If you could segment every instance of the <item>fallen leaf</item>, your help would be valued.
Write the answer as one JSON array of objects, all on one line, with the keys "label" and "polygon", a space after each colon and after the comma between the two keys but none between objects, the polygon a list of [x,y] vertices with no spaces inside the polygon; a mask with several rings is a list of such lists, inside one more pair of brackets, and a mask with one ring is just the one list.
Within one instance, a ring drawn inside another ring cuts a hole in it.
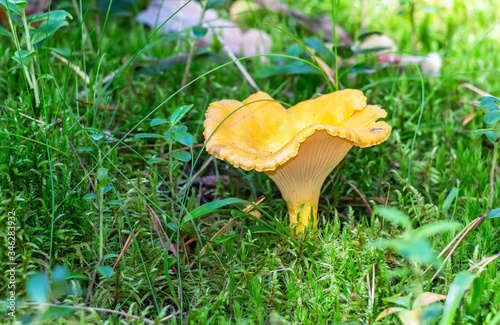
[{"label": "fallen leaf", "polygon": [[318,57],[317,56],[313,56],[314,60],[317,62],[320,67],[325,73],[329,80],[332,84],[335,84],[335,73],[330,67],[328,64]]},{"label": "fallen leaf", "polygon": [[470,114],[469,114],[465,117],[463,118],[462,123],[463,126],[467,125],[467,124],[475,118],[477,114],[476,113],[472,113]]},{"label": "fallen leaf", "polygon": [[388,36],[383,34],[381,35],[375,34],[368,37],[363,41],[359,44],[357,49],[363,51],[369,50],[373,50],[377,53],[381,54],[382,53],[393,52],[397,52],[397,46],[393,40]]},{"label": "fallen leaf", "polygon": [[379,314],[375,320],[375,322],[376,322],[385,317],[391,314],[406,311],[406,309],[401,307],[391,307],[386,309]]},{"label": "fallen leaf", "polygon": [[439,294],[430,292],[423,292],[418,296],[413,305],[414,309],[416,307],[421,307],[426,306],[435,302],[440,301],[446,299],[446,295]]}]

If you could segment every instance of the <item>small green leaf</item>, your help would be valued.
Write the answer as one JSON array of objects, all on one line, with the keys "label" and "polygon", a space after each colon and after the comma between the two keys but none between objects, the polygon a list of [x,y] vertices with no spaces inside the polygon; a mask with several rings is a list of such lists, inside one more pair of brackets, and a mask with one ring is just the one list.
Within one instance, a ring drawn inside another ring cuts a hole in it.
[{"label": "small green leaf", "polygon": [[188,113],[190,109],[195,105],[192,104],[190,105],[184,105],[174,110],[170,119],[172,125],[174,125],[178,123],[186,113]]},{"label": "small green leaf", "polygon": [[491,124],[497,122],[499,119],[500,121],[500,111],[496,110],[498,111],[491,111],[485,115],[484,120],[486,123]]},{"label": "small green leaf", "polygon": [[168,161],[162,158],[158,157],[154,157],[150,159],[149,158],[148,163],[153,164],[151,163],[167,162],[168,162]]},{"label": "small green leaf", "polygon": [[255,78],[261,79],[263,78],[267,78],[271,76],[278,75],[284,75],[286,72],[285,66],[279,65],[270,65],[264,67],[257,70],[255,74]]},{"label": "small green leaf", "polygon": [[436,257],[429,242],[421,237],[414,237],[407,240],[398,240],[394,242],[393,248],[399,253],[408,259],[420,263],[429,264],[435,261]]},{"label": "small green leaf", "polygon": [[488,97],[484,97],[478,104],[480,106],[489,111],[499,111],[500,99],[490,96],[486,96]]},{"label": "small green leaf", "polygon": [[97,196],[93,193],[89,193],[87,194],[82,198],[85,200],[89,200],[97,198]]},{"label": "small green leaf", "polygon": [[[173,257],[174,256],[169,256],[167,259],[167,267],[169,268],[177,263],[177,258]],[[167,251],[168,253],[168,250]]]},{"label": "small green leaf", "polygon": [[174,125],[173,127],[165,132],[165,137],[169,142],[172,141],[172,137],[171,134],[174,133],[179,133],[186,132],[188,128],[182,125]]},{"label": "small green leaf", "polygon": [[27,17],[27,21],[28,23],[32,23],[37,21],[48,20],[59,20],[63,21],[67,19],[65,18],[73,19],[73,17],[67,12],[63,10],[52,10],[47,12],[43,13],[34,14]]},{"label": "small green leaf", "polygon": [[213,242],[219,244],[217,243],[222,243],[238,236],[240,235],[238,234],[233,234],[235,235],[223,236],[214,238]]},{"label": "small green leaf", "polygon": [[494,129],[478,129],[480,130],[477,130],[474,132],[476,135],[480,135],[485,134],[489,132],[496,130]]},{"label": "small green leaf", "polygon": [[43,74],[37,79],[40,80],[53,80],[56,79],[52,76],[54,75],[48,74]]},{"label": "small green leaf", "polygon": [[77,152],[91,152],[95,149],[92,147],[78,147],[77,150]]},{"label": "small green leaf", "polygon": [[106,204],[113,205],[120,205],[120,202],[117,200],[110,200],[106,202]]},{"label": "small green leaf", "polygon": [[411,229],[411,222],[408,216],[398,210],[394,208],[386,208],[382,207],[377,209],[377,213],[385,219],[391,222],[396,223],[402,226],[406,229]]},{"label": "small green leaf", "polygon": [[52,279],[56,282],[60,282],[65,281],[68,275],[68,271],[66,267],[62,266],[56,266],[53,271],[52,274]]},{"label": "small green leaf", "polygon": [[174,125],[171,129],[172,132],[185,132],[187,131],[187,127],[183,125]]},{"label": "small green leaf", "polygon": [[28,1],[26,0],[8,0],[9,2],[14,4],[18,6],[23,9],[27,7],[28,3]]},{"label": "small green leaf", "polygon": [[169,123],[168,122],[168,121],[162,118],[157,118],[153,119],[150,123],[150,126],[155,126],[165,124]]},{"label": "small green leaf", "polygon": [[284,73],[287,74],[320,74],[320,72],[315,68],[310,65],[303,62],[298,61],[294,61],[284,66]]},{"label": "small green leaf", "polygon": [[54,48],[50,47],[48,49],[57,53],[64,57],[68,58],[71,54],[71,50],[68,48]]},{"label": "small green leaf", "polygon": [[106,188],[110,183],[109,180],[108,169],[106,168],[102,168],[102,167],[98,169],[97,174],[97,179],[99,183],[99,187],[102,189]]},{"label": "small green leaf", "polygon": [[70,272],[67,277],[67,279],[72,279],[83,280],[87,280],[89,279],[88,276],[84,275],[77,272]]},{"label": "small green leaf", "polygon": [[[288,47],[286,51],[286,53],[288,56],[299,57],[303,54],[305,50],[303,46],[297,43],[294,43]],[[279,57],[270,57],[270,61],[271,60],[278,62],[284,62],[285,58]]]},{"label": "small green leaf", "polygon": [[190,161],[191,159],[191,155],[189,152],[183,151],[178,151],[170,153],[172,157],[173,157],[181,161],[186,162]]},{"label": "small green leaf", "polygon": [[10,37],[11,35],[10,31],[7,29],[1,26],[0,27],[0,35]]},{"label": "small green leaf", "polygon": [[496,209],[491,210],[487,216],[487,218],[493,218],[500,217],[500,208],[496,208]]},{"label": "small green leaf", "polygon": [[463,271],[458,273],[453,282],[448,292],[447,296],[443,310],[440,325],[446,325],[453,324],[457,311],[459,310],[462,299],[464,296],[467,289],[470,285],[477,277],[473,274],[467,271]]},{"label": "small green leaf", "polygon": [[365,40],[367,38],[374,35],[380,35],[384,34],[380,31],[362,31],[358,38],[359,43]]},{"label": "small green leaf", "polygon": [[105,136],[102,134],[93,134],[91,135],[92,139],[95,139],[93,140],[97,141],[103,138]]},{"label": "small green leaf", "polygon": [[112,276],[114,272],[113,268],[109,266],[96,266],[97,271],[103,276],[103,277],[108,278]]},{"label": "small green leaf", "polygon": [[497,137],[495,133],[493,132],[486,132],[485,135],[493,142],[495,142],[497,139]]},{"label": "small green leaf", "polygon": [[47,20],[42,23],[35,31],[32,36],[31,42],[36,43],[37,43],[42,41],[51,36],[58,30],[62,27],[69,25],[67,21],[55,20],[50,19],[52,20]]},{"label": "small green leaf", "polygon": [[354,51],[349,47],[345,46],[337,46],[337,55],[344,59],[352,57],[354,55]]},{"label": "small green leaf", "polygon": [[448,221],[434,221],[436,222],[429,223],[425,225],[420,227],[414,231],[413,236],[418,237],[429,237],[434,235],[457,230],[460,226],[460,224],[456,222]]},{"label": "small green leaf", "polygon": [[323,42],[316,38],[309,38],[304,41],[305,45],[313,49],[320,55],[324,58],[325,58],[328,63],[334,64],[335,62],[335,58],[331,51],[325,46]]},{"label": "small green leaf", "polygon": [[16,51],[12,57],[16,62],[24,66],[25,66],[29,65],[30,59],[28,59],[36,53],[34,50],[19,50],[21,51]]},{"label": "small green leaf", "polygon": [[211,9],[216,7],[224,3],[227,0],[208,0],[206,5],[206,9]]},{"label": "small green leaf", "polygon": [[35,302],[40,303],[45,303],[48,301],[49,291],[49,284],[44,274],[39,273],[30,277],[27,282],[27,291],[29,299]]},{"label": "small green leaf", "polygon": [[208,30],[206,27],[196,27],[196,26],[192,28],[193,36],[197,39],[201,39],[207,34]]},{"label": "small green leaf", "polygon": [[103,258],[103,260],[105,260],[109,258],[112,258],[119,257],[119,255],[114,253],[109,253],[111,254],[106,254]]},{"label": "small green leaf", "polygon": [[472,282],[472,283],[470,287],[468,297],[465,301],[465,306],[466,314],[470,315],[474,315],[481,302],[482,294],[483,296],[484,283],[482,278],[478,277]]},{"label": "small green leaf", "polygon": [[279,235],[279,233],[270,227],[267,227],[263,225],[255,225],[248,227],[248,228],[252,234],[255,233],[269,233],[277,235]]},{"label": "small green leaf", "polygon": [[458,190],[455,186],[450,192],[446,198],[443,204],[443,208],[442,206],[443,213],[446,213],[455,199],[458,193]]},{"label": "small green leaf", "polygon": [[[164,263],[164,272],[167,282],[169,288],[171,293],[174,297],[176,296],[176,292],[172,283],[169,272],[169,268],[174,264],[172,260],[172,257],[168,256],[169,250],[165,248],[163,257]],[[174,300],[176,303],[178,308],[180,308],[179,304],[176,298]],[[171,244],[169,240],[168,245]]]},{"label": "small green leaf", "polygon": [[228,205],[240,203],[245,204],[249,204],[248,201],[237,198],[231,198],[227,199],[209,202],[193,210],[187,215],[182,219],[182,226],[188,222],[199,218],[207,214],[215,212],[218,209]]},{"label": "small green leaf", "polygon": [[387,303],[393,303],[404,307],[408,309],[410,309],[411,304],[410,303],[410,297],[408,296],[400,296],[403,294],[397,294],[389,297],[383,298],[381,300]]},{"label": "small green leaf", "polygon": [[134,136],[137,138],[163,138],[165,137],[159,134],[151,133],[139,133]]},{"label": "small green leaf", "polygon": [[0,0],[0,6],[2,6],[6,10],[11,9],[9,10],[17,15],[21,15],[23,9],[18,5],[11,0]]},{"label": "small green leaf", "polygon": [[360,50],[358,50],[354,51],[354,55],[368,54],[373,53],[379,52],[385,50],[390,49],[390,47],[373,47],[375,48],[371,48]]},{"label": "small green leaf", "polygon": [[193,136],[189,133],[185,132],[172,132],[171,135],[173,139],[187,146],[191,146],[194,144],[194,140]]}]

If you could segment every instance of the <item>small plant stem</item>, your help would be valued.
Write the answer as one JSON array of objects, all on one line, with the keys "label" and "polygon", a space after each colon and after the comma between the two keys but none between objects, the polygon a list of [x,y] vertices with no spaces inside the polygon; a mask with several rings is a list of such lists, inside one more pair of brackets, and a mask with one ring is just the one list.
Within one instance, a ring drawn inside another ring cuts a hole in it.
[{"label": "small plant stem", "polygon": [[103,260],[103,253],[104,239],[103,218],[103,214],[104,188],[100,187],[99,190],[99,260],[98,265],[101,265]]},{"label": "small plant stem", "polygon": [[185,86],[187,82],[192,61],[194,54],[194,52],[198,43],[198,40],[195,40],[190,42],[190,48],[186,64],[185,70],[183,74],[181,86]]},{"label": "small plant stem", "polygon": [[496,161],[497,161],[498,150],[499,144],[499,140],[497,137],[497,139],[494,143],[493,151],[493,155],[491,164],[490,175],[490,191],[489,195],[488,214],[490,210],[491,212],[493,202],[495,183],[495,172],[497,165]]},{"label": "small plant stem", "polygon": [[[442,264],[431,279],[430,282],[434,280],[444,266],[444,265],[451,257],[453,253],[464,239],[474,230],[480,226],[485,220],[492,209],[493,200],[494,196],[495,180],[495,173],[497,165],[497,160],[499,144],[498,138],[494,143],[489,179],[489,189],[490,187],[488,207],[485,212],[468,224],[441,252],[438,257],[440,257],[446,253],[445,258]],[[424,275],[430,268],[432,265],[421,274]]]},{"label": "small plant stem", "polygon": [[169,161],[169,178],[171,189],[171,209],[172,217],[176,216],[175,215],[175,205],[174,207],[175,194],[174,192],[175,188],[173,174],[173,159],[171,154],[173,145],[172,140],[172,138],[170,138],[169,143],[169,153],[168,157]]},{"label": "small plant stem", "polygon": [[415,14],[415,5],[414,1],[410,1],[409,5],[410,7],[409,13],[410,17],[411,31],[411,38],[412,48],[412,52],[415,52],[416,44],[416,33]]},{"label": "small plant stem", "polygon": [[[81,13],[80,8],[83,8],[75,1],[77,0],[72,0],[72,4],[79,21],[82,25],[83,31],[83,35],[86,37],[82,37],[82,42],[83,44],[85,40],[88,42],[89,48],[91,52],[94,52],[94,50],[91,39],[90,40],[88,29],[84,21],[82,21],[82,17]],[[96,34],[97,32],[98,28],[97,30],[96,28]]]},{"label": "small plant stem", "polygon": [[[36,58],[31,59],[30,57],[30,69],[31,67],[30,75],[32,79],[32,87],[34,91],[35,99],[36,106],[38,107],[40,103],[38,84],[36,79],[34,67],[34,62]],[[29,31],[29,24],[28,26],[26,15],[24,9],[21,16],[25,31],[26,38],[27,48],[29,51],[34,50],[33,44],[31,42]]]},{"label": "small plant stem", "polygon": [[[181,83],[181,87],[183,87],[186,85],[189,75],[189,73],[193,58],[195,50],[199,41],[198,39],[193,40],[195,41],[190,42],[190,48],[186,64]],[[197,27],[200,27],[203,22],[203,19],[206,11],[207,3],[208,0],[206,0],[202,2],[202,9],[198,23]]]},{"label": "small plant stem", "polygon": [[[7,13],[9,24],[16,48],[19,52],[21,50],[21,46],[15,29],[13,24],[12,23],[12,18],[9,11],[10,10],[6,10]],[[31,76],[26,66],[22,64],[21,58],[19,55],[19,59],[25,75],[26,79],[27,82],[30,88],[33,88],[32,79],[31,81]]]}]

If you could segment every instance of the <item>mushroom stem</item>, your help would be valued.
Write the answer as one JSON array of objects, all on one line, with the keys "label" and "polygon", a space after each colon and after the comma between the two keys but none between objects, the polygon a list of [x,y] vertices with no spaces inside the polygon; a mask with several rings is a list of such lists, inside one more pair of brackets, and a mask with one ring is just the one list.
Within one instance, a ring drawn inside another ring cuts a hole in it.
[{"label": "mushroom stem", "polygon": [[317,226],[317,217],[319,197],[322,185],[326,178],[345,156],[352,146],[350,141],[342,138],[329,135],[326,131],[317,131],[301,144],[298,154],[274,170],[265,172],[278,186],[287,204],[293,234],[299,236],[311,223],[315,230]]},{"label": "mushroom stem", "polygon": [[295,204],[287,201],[287,206],[289,214],[290,226],[293,230],[294,235],[300,235],[310,225],[312,225],[313,229],[317,229],[317,210],[318,202],[309,201],[301,203]]}]

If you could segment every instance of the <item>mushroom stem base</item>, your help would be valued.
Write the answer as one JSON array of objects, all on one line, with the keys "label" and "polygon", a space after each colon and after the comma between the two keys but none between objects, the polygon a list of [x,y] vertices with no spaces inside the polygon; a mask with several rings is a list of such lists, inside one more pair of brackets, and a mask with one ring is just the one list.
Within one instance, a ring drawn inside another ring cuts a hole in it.
[{"label": "mushroom stem base", "polygon": [[290,202],[287,202],[288,209],[290,221],[290,226],[292,230],[293,235],[298,236],[304,233],[307,228],[312,226],[313,231],[317,229],[317,202],[310,201],[306,201],[295,205]]}]

